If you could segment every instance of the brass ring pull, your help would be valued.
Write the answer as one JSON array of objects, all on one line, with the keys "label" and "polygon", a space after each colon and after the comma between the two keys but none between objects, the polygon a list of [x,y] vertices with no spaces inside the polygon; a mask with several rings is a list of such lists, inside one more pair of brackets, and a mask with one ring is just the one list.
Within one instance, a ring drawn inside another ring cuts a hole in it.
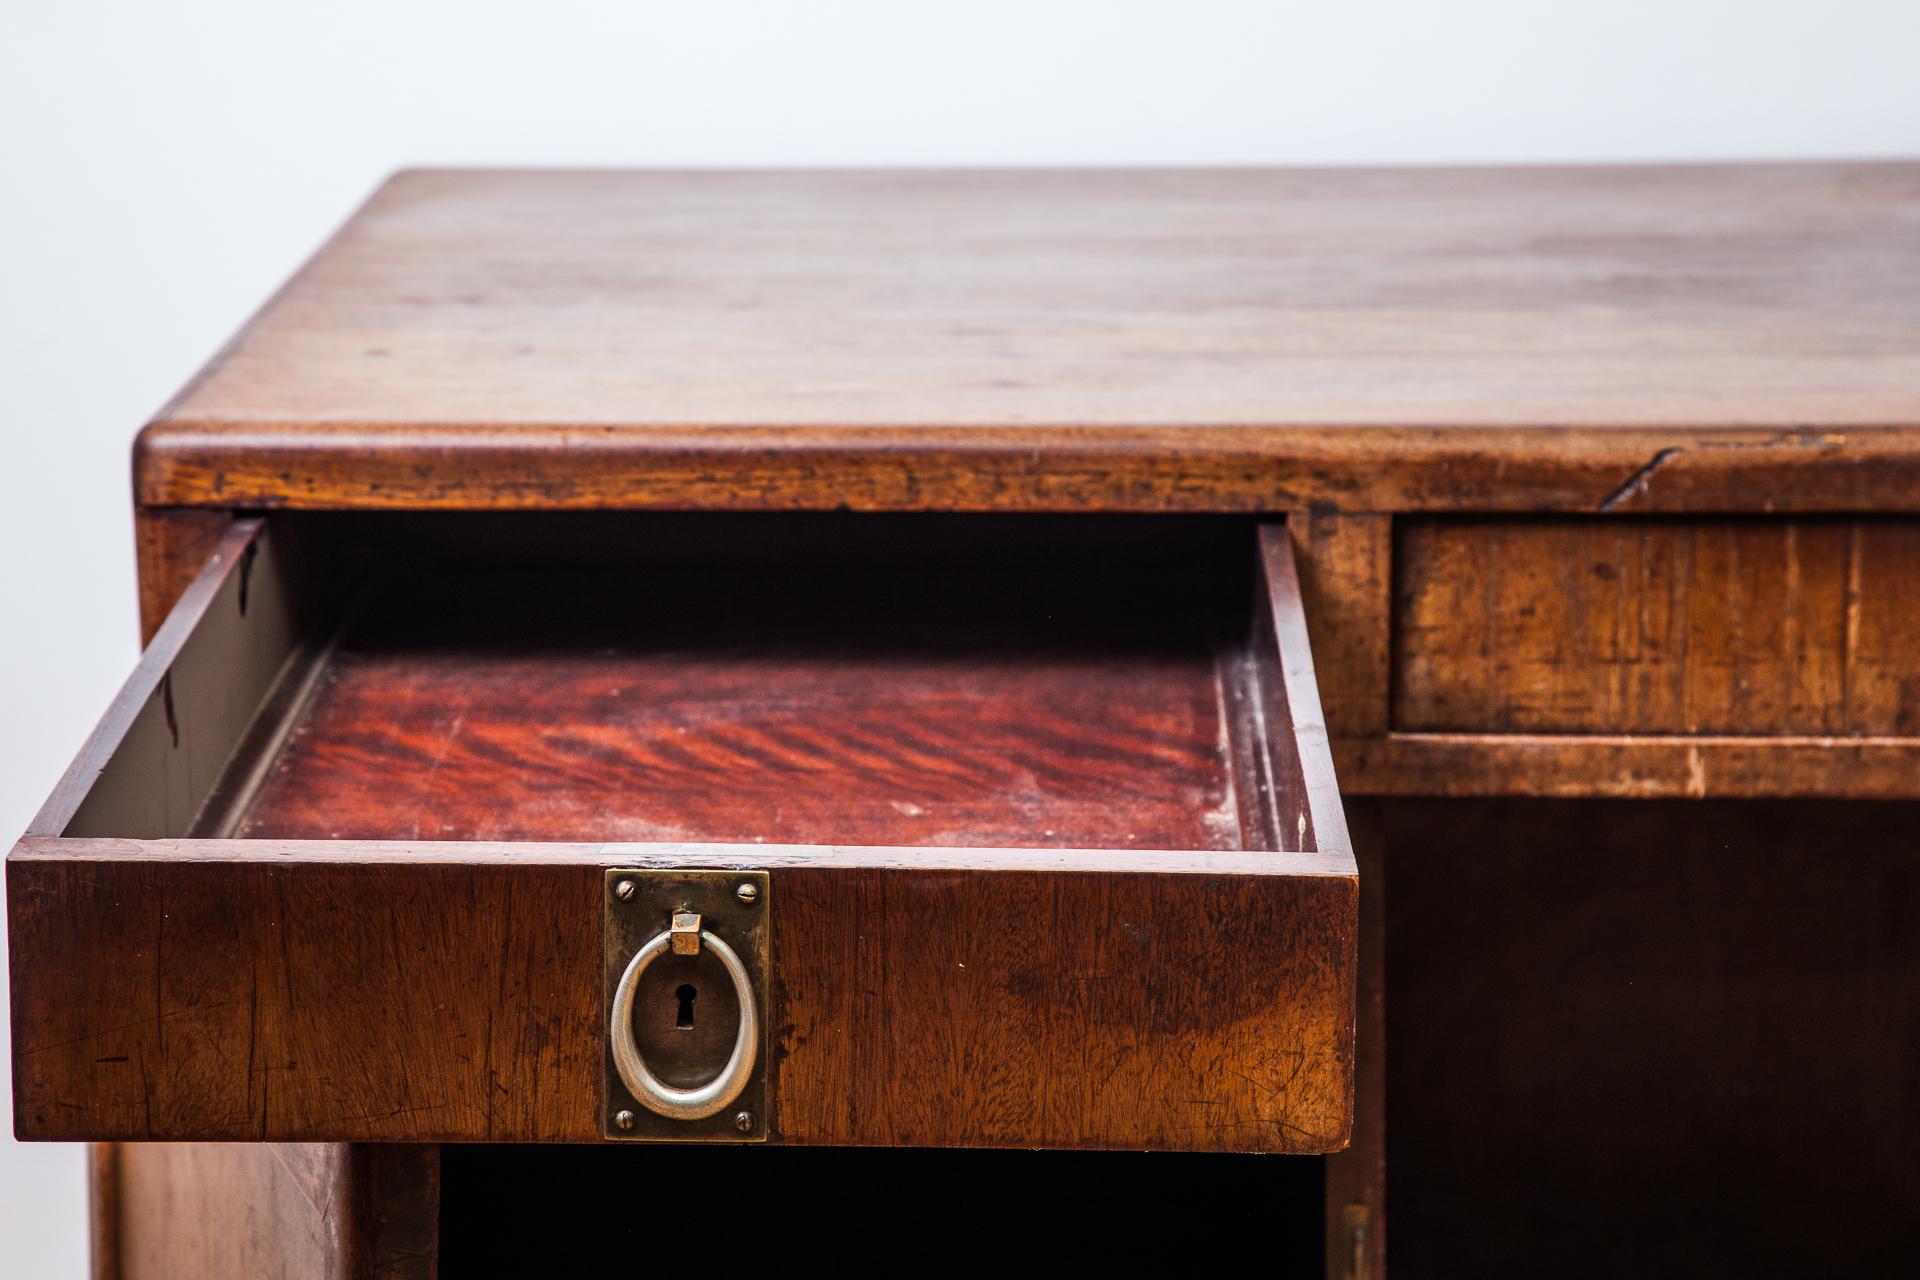
[{"label": "brass ring pull", "polygon": [[755,1067],[759,1043],[759,1016],[750,975],[736,952],[710,931],[700,931],[700,943],[719,958],[732,980],[739,1005],[738,1029],[731,1056],[721,1072],[703,1085],[683,1089],[666,1085],[651,1072],[638,1048],[632,1026],[632,1008],[638,981],[649,965],[668,950],[673,932],[665,930],[646,943],[631,959],[618,982],[612,1004],[610,1034],[614,1063],[622,1083],[639,1102],[653,1112],[672,1119],[695,1120],[713,1116],[734,1101],[744,1089]]}]

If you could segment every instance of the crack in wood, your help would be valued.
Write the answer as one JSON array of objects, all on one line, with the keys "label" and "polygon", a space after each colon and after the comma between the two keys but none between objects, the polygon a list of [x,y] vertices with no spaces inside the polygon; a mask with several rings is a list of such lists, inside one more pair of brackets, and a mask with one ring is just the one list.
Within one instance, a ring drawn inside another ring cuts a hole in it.
[{"label": "crack in wood", "polygon": [[1684,452],[1684,448],[1675,446],[1662,449],[1599,504],[1597,510],[1601,512],[1608,512],[1644,492],[1654,473],[1675,457]]}]

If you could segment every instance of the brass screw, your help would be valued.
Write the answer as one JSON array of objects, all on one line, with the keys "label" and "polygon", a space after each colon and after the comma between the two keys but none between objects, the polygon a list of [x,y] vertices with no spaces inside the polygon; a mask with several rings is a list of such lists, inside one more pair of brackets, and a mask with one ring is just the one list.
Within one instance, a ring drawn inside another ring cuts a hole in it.
[{"label": "brass screw", "polygon": [[734,1119],[735,1128],[742,1133],[751,1132],[754,1127],[755,1119],[751,1112],[742,1111],[737,1113]]},{"label": "brass screw", "polygon": [[614,894],[621,901],[631,901],[637,892],[637,885],[632,880],[624,879],[617,882],[614,888]]},{"label": "brass screw", "polygon": [[615,1113],[613,1120],[616,1127],[623,1131],[630,1131],[634,1126],[636,1117],[631,1110],[621,1110]]},{"label": "brass screw", "polygon": [[[756,884],[749,882],[743,882],[736,888],[736,898],[743,904],[750,906],[757,902],[759,895],[759,891]],[[747,1116],[747,1127],[751,1127],[751,1117]]]}]

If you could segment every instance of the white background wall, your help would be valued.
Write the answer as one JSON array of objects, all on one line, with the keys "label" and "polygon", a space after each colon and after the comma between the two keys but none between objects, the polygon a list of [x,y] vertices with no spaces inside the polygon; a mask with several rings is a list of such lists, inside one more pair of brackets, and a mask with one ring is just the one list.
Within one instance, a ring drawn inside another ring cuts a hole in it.
[{"label": "white background wall", "polygon": [[[1920,3],[1909,0],[1351,0],[1342,4],[1235,0],[900,0],[678,3],[462,0],[227,0],[0,0],[0,724],[0,846],[23,827],[131,663],[136,635],[126,455],[131,434],[386,171],[403,164],[778,165],[1396,163],[1920,155]],[[0,1143],[0,1275],[81,1276],[85,1257],[81,1149]]]}]

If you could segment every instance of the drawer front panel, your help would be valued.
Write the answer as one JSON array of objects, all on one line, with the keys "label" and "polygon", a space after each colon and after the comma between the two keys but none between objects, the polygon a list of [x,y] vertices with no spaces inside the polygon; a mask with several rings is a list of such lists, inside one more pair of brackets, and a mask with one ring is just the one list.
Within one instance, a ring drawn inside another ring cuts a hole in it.
[{"label": "drawer front panel", "polygon": [[[644,846],[362,849],[349,861],[319,841],[257,849],[220,841],[186,860],[102,843],[83,850],[32,844],[11,861],[16,1106],[22,1135],[49,1140],[450,1141],[597,1141],[603,1139],[600,855],[631,860]],[[1346,876],[1247,874],[1247,855],[1226,855],[1222,873],[963,866],[958,856],[915,867],[915,850],[868,851],[858,867],[790,847],[760,851],[776,904],[768,1022],[772,1141],[796,1143],[1325,1152],[1343,1147],[1350,1115],[1355,886]],[[718,848],[651,855],[667,863],[714,865]]]},{"label": "drawer front panel", "polygon": [[1414,732],[1910,737],[1920,734],[1920,536],[1920,521],[1824,518],[1592,519],[1406,521],[1396,535],[1394,727]]}]

